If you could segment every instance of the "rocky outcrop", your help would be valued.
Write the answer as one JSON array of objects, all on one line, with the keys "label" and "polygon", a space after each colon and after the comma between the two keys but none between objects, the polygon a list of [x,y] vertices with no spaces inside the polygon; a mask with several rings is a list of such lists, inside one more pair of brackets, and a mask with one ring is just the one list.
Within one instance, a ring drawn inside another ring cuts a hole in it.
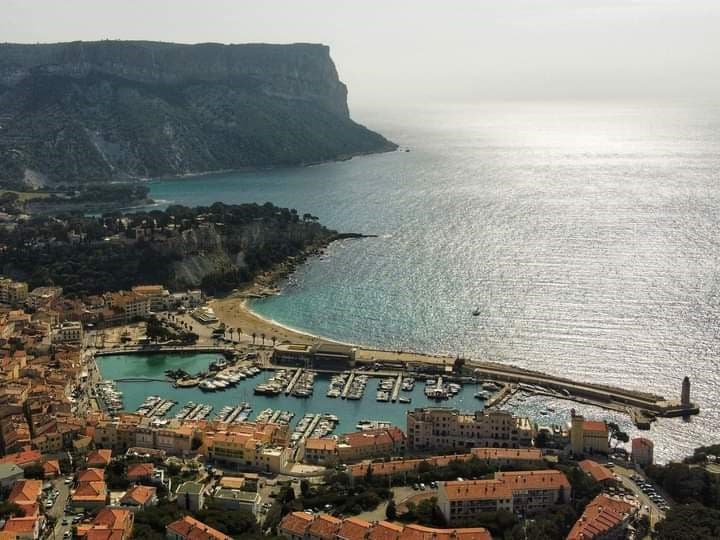
[{"label": "rocky outcrop", "polygon": [[22,180],[30,169],[52,181],[74,183],[124,178],[169,175],[245,167],[297,164],[344,158],[356,154],[390,150],[396,146],[350,119],[347,104],[347,89],[339,79],[327,46],[311,44],[275,45],[258,44],[238,45],[207,44],[187,45],[166,43],[105,41],[38,45],[0,44],[0,179]]}]

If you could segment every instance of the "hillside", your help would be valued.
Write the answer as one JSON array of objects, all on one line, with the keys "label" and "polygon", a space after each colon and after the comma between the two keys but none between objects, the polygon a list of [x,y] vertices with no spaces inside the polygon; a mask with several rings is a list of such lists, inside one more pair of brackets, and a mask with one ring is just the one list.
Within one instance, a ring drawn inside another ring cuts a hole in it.
[{"label": "hillside", "polygon": [[167,43],[107,41],[34,45],[0,44],[0,181],[9,182],[24,179],[28,183],[57,183],[72,184],[261,166],[303,164],[395,149],[394,144],[350,119],[347,104],[347,89],[339,79],[327,46],[311,44],[273,45],[260,44],[232,45],[213,44],[184,45]]}]

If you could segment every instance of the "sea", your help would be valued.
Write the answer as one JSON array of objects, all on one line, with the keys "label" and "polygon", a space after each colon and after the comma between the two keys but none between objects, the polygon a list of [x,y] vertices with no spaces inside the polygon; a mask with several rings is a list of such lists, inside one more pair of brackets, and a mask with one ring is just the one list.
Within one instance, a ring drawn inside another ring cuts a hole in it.
[{"label": "sea", "polygon": [[[717,443],[720,424],[718,355],[720,348],[720,106],[710,104],[551,101],[472,103],[357,110],[353,117],[401,145],[398,151],[314,166],[248,171],[149,181],[156,205],[269,202],[317,215],[322,223],[339,231],[372,234],[378,237],[338,242],[290,275],[280,295],[252,303],[256,313],[288,326],[338,340],[386,348],[446,353],[516,365],[582,380],[639,389],[678,399],[683,376],[691,377],[691,398],[701,407],[701,415],[686,419],[661,419],[645,435],[655,441],[658,461],[679,459],[701,444]],[[554,404],[553,409],[566,412],[573,404]]]}]

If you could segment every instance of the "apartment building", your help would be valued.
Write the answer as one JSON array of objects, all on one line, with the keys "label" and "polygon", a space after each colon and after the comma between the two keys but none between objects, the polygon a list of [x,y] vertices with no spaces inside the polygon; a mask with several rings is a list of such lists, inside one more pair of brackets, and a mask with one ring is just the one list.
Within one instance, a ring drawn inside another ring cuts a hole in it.
[{"label": "apartment building", "polygon": [[56,287],[48,286],[46,287],[38,287],[32,290],[27,296],[25,300],[26,306],[31,309],[37,309],[49,304],[61,296],[63,291],[62,287]]},{"label": "apartment building", "polygon": [[81,344],[83,339],[83,327],[81,322],[77,321],[65,321],[54,328],[53,337],[53,341],[57,343],[70,344]]},{"label": "apartment building", "polygon": [[147,297],[149,301],[149,307],[151,311],[156,312],[164,311],[171,307],[172,299],[170,292],[161,285],[141,285],[132,287],[131,292],[134,294]]},{"label": "apartment building", "polygon": [[407,443],[409,448],[415,450],[442,450],[467,449],[479,447],[518,448],[532,445],[533,428],[528,418],[514,416],[507,411],[488,410],[478,411],[474,413],[462,412],[457,409],[432,407],[412,410],[407,412]]},{"label": "apartment building", "polygon": [[541,450],[533,448],[517,449],[487,448],[474,448],[468,453],[413,459],[403,459],[373,463],[366,462],[348,466],[348,473],[354,478],[364,477],[369,471],[374,476],[390,476],[418,471],[423,464],[431,468],[446,467],[453,461],[468,461],[472,459],[477,459],[489,465],[499,467],[529,467],[542,468],[545,462]]},{"label": "apartment building", "polygon": [[654,463],[654,444],[652,440],[641,437],[632,438],[631,444],[632,452],[632,461],[642,467],[645,467]]},{"label": "apartment building", "polygon": [[530,515],[544,511],[557,504],[570,500],[571,489],[568,480],[560,470],[541,470],[539,471],[504,472],[495,474],[492,480],[462,480],[439,483],[438,498],[438,507],[449,524],[455,526],[471,523],[476,517],[478,512],[506,510],[524,515]]},{"label": "apartment building", "polygon": [[105,298],[107,306],[122,314],[125,322],[129,322],[137,318],[145,318],[151,310],[151,301],[150,297],[144,295],[131,292],[126,292],[122,291],[115,293],[108,293]]},{"label": "apartment building", "polygon": [[0,277],[0,303],[9,304],[14,306],[23,303],[26,299],[28,295],[28,283],[15,281],[8,278]]},{"label": "apartment building", "polygon": [[374,522],[369,522],[356,517],[347,518],[343,520],[324,514],[308,514],[304,512],[293,512],[285,515],[278,528],[278,534],[289,540],[492,540],[490,532],[483,528],[434,528],[413,524],[405,526],[384,521]]},{"label": "apartment building", "polygon": [[637,507],[625,501],[602,494],[597,496],[588,504],[568,535],[566,540],[618,540],[627,538],[627,529],[637,513]]},{"label": "apartment building", "polygon": [[272,437],[268,437],[268,433],[262,433],[247,430],[245,431],[238,431],[218,432],[208,438],[208,455],[211,460],[239,467],[279,473],[284,470],[289,459],[290,451],[286,446],[273,443]]}]

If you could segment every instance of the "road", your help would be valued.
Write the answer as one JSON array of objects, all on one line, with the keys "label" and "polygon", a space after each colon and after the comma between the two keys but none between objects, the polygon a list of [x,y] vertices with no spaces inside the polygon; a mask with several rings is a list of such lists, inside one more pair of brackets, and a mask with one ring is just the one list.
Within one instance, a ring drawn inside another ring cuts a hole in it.
[{"label": "road", "polygon": [[641,504],[643,509],[641,513],[649,513],[651,526],[654,527],[657,523],[665,518],[665,512],[659,509],[656,503],[649,499],[648,497],[632,479],[631,475],[637,472],[617,464],[612,467],[613,473],[619,477],[622,485],[633,493]]},{"label": "road", "polygon": [[70,491],[69,486],[64,483],[64,478],[61,477],[52,481],[53,487],[60,493],[51,509],[46,510],[47,514],[57,520],[56,521],[53,531],[47,536],[53,540],[62,540],[66,531],[70,531],[72,524],[63,525],[62,521],[65,514],[64,511],[69,497]]}]

